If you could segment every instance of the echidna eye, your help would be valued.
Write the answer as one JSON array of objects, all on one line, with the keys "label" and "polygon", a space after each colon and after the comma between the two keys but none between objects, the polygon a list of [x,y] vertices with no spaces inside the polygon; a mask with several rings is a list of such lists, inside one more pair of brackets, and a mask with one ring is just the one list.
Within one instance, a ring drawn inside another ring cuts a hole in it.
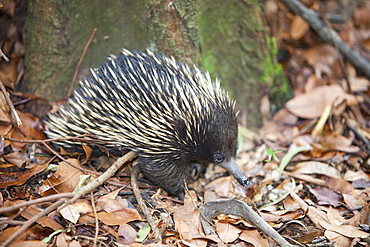
[{"label": "echidna eye", "polygon": [[221,163],[223,161],[224,157],[225,156],[221,153],[216,153],[214,156],[214,161],[217,163]]}]

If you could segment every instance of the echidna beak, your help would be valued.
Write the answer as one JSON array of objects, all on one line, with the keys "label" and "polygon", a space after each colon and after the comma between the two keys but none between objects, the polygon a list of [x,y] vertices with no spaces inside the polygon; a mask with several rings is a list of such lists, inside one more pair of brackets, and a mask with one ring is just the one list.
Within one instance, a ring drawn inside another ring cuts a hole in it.
[{"label": "echidna beak", "polygon": [[228,161],[222,161],[224,162],[217,164],[220,166],[224,168],[229,171],[242,186],[246,187],[250,185],[252,185],[251,184],[248,178],[244,176],[244,175],[241,170],[238,166],[235,160],[236,159],[232,159]]}]

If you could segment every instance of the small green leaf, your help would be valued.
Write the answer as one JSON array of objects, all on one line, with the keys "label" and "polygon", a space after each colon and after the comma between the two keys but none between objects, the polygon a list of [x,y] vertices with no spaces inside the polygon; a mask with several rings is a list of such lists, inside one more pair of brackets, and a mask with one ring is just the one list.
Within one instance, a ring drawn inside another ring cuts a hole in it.
[{"label": "small green leaf", "polygon": [[138,231],[137,235],[138,237],[134,240],[138,242],[143,242],[145,240],[151,229],[151,228],[148,224],[144,226]]},{"label": "small green leaf", "polygon": [[47,237],[42,240],[42,242],[44,242],[48,243],[54,236],[59,234],[60,233],[64,231],[62,230],[58,230],[52,233]]},{"label": "small green leaf", "polygon": [[304,147],[300,146],[302,147],[297,147],[287,152],[284,157],[283,157],[281,162],[279,166],[279,171],[280,175],[281,175],[286,166],[287,166],[292,158],[297,154],[301,152],[311,150],[311,148],[309,147]]},{"label": "small green leaf", "polygon": [[89,182],[91,176],[89,175],[80,175],[80,179],[78,184],[74,190],[74,192],[78,191],[79,189]]},{"label": "small green leaf", "polygon": [[60,165],[54,164],[49,164],[45,170],[46,171],[52,170],[56,170],[59,166]]},{"label": "small green leaf", "polygon": [[267,151],[268,157],[269,158],[264,161],[267,162],[271,162],[272,158],[273,159],[277,162],[279,162],[279,160],[276,155],[276,153],[280,153],[283,151],[273,151],[272,147],[271,149],[270,147]]}]

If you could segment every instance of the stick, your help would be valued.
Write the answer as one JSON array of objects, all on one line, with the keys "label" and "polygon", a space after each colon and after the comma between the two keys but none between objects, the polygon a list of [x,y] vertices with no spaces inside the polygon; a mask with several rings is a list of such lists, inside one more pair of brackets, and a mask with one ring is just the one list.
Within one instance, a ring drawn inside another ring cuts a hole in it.
[{"label": "stick", "polygon": [[80,70],[81,65],[84,58],[91,43],[97,31],[97,27],[96,29],[95,27],[88,41],[83,50],[83,52],[79,61],[76,68],[72,81],[71,85],[68,92],[67,98],[71,97],[72,95],[72,93],[75,83],[78,73]]},{"label": "stick", "polygon": [[140,171],[139,167],[136,165],[134,165],[131,170],[131,184],[134,194],[139,206],[144,214],[150,226],[153,231],[154,237],[155,242],[159,244],[162,243],[162,238],[158,228],[155,222],[155,221],[149,211],[141,195],[137,182],[137,177]]},{"label": "stick", "polygon": [[353,65],[361,70],[368,77],[370,77],[370,63],[356,51],[351,49],[339,36],[336,32],[326,27],[323,23],[314,12],[313,10],[309,9],[304,5],[300,2],[296,0],[279,0],[284,4],[292,11],[296,14],[300,16],[313,28],[324,41],[331,42],[333,38],[337,44],[340,51]]}]

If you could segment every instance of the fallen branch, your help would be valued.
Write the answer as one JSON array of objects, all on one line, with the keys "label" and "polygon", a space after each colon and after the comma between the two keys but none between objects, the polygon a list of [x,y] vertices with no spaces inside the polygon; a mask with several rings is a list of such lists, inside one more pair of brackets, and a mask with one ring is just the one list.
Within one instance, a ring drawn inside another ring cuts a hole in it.
[{"label": "fallen branch", "polygon": [[336,42],[340,51],[355,67],[359,69],[370,78],[370,62],[363,57],[356,51],[350,48],[339,36],[336,32],[326,27],[322,21],[316,14],[313,10],[309,9],[304,5],[300,2],[296,0],[279,0],[284,4],[292,11],[304,19],[317,33],[324,41],[332,43],[332,38]]},{"label": "fallen branch", "polygon": [[213,217],[219,214],[229,214],[241,217],[246,219],[262,231],[268,235],[282,247],[290,247],[294,246],[290,244],[264,220],[245,203],[241,201],[233,199],[226,199],[222,200],[211,201],[206,203],[202,205],[199,209],[201,213],[200,218],[202,226],[206,235],[213,234],[214,232],[213,228],[209,224]]},{"label": "fallen branch", "polygon": [[137,177],[140,171],[138,165],[133,165],[132,169],[131,170],[131,185],[137,202],[141,210],[145,216],[147,221],[149,224],[153,232],[154,236],[154,241],[159,244],[162,243],[162,238],[158,228],[156,224],[143,199],[139,190],[137,182]]}]

